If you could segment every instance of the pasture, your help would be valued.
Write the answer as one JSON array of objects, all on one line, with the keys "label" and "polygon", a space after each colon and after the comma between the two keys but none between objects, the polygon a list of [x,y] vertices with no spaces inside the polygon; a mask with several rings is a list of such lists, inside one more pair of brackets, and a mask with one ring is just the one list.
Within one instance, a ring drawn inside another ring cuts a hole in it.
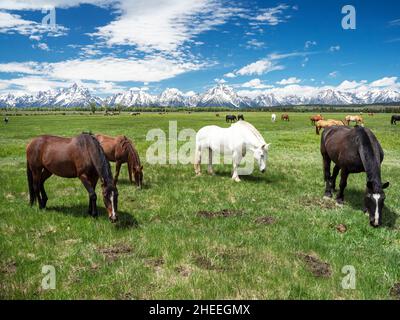
[{"label": "pasture", "polygon": [[[135,117],[126,114],[110,117],[99,115],[53,115],[9,117],[10,123],[0,125],[0,299],[25,299],[391,299],[400,297],[400,145],[400,126],[390,126],[390,114],[364,115],[366,126],[373,130],[386,153],[382,168],[382,181],[390,181],[384,212],[384,226],[377,229],[370,227],[367,216],[362,213],[365,174],[351,175],[346,189],[344,207],[337,207],[334,201],[323,200],[324,186],[321,155],[319,150],[320,136],[316,135],[308,113],[290,113],[290,122],[281,121],[279,112],[277,123],[271,123],[271,113],[244,113],[245,119],[253,124],[271,144],[266,174],[262,174],[257,170],[250,176],[243,176],[241,184],[231,181],[231,165],[217,165],[215,176],[208,176],[204,165],[202,177],[195,177],[193,165],[150,165],[146,163],[146,150],[153,142],[145,140],[147,132],[156,127],[168,132],[168,120],[178,120],[178,129],[191,128],[197,130],[206,125],[215,124],[226,127],[224,112],[218,119],[214,113],[171,113],[164,115],[143,113]],[[41,134],[73,136],[84,131],[114,135],[123,134],[134,140],[144,166],[144,188],[139,190],[128,182],[127,167],[123,165],[119,180],[119,223],[110,224],[98,185],[97,190],[100,218],[94,219],[87,214],[88,194],[78,179],[64,179],[53,176],[45,184],[49,200],[45,211],[29,206],[26,173],[25,146],[31,138]],[[53,265],[56,271],[56,290],[44,290],[41,286],[43,265]],[[342,289],[342,267],[351,265],[355,267],[355,289]],[[325,118],[344,119],[345,114],[324,114]]]}]

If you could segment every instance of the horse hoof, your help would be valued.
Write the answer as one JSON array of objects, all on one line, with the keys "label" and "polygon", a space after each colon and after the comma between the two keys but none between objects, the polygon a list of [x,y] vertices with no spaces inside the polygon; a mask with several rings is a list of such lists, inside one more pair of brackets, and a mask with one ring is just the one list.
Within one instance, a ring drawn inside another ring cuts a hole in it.
[{"label": "horse hoof", "polygon": [[234,180],[234,181],[238,183],[241,182],[240,178],[238,177],[232,179]]}]

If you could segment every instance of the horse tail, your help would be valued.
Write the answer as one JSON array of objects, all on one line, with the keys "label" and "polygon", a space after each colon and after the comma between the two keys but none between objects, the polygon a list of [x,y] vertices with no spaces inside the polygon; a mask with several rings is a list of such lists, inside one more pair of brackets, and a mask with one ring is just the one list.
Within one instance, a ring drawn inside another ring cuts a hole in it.
[{"label": "horse tail", "polygon": [[32,206],[34,203],[36,199],[36,196],[34,191],[33,182],[33,175],[29,165],[29,163],[27,160],[27,176],[29,192],[30,200],[30,205]]}]

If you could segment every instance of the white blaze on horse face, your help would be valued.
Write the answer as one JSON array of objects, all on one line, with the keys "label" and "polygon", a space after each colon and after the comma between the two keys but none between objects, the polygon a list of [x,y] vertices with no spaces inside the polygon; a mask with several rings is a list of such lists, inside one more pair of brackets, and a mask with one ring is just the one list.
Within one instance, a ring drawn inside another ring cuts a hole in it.
[{"label": "white blaze on horse face", "polygon": [[114,208],[114,192],[112,192],[110,198],[112,209],[112,218],[115,219],[116,214]]},{"label": "white blaze on horse face", "polygon": [[373,198],[374,198],[376,202],[376,206],[374,218],[374,225],[377,226],[378,226],[379,222],[379,204],[378,206],[379,200],[381,196],[380,194],[373,194]]}]

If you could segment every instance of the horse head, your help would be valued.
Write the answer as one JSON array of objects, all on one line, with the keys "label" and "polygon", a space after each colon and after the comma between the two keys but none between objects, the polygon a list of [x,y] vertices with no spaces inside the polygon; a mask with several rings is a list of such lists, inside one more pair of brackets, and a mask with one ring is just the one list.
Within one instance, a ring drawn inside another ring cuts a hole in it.
[{"label": "horse head", "polygon": [[117,212],[118,204],[118,193],[117,189],[114,185],[110,184],[108,185],[103,185],[103,197],[105,206],[107,210],[110,221],[114,223],[118,220]]},{"label": "horse head", "polygon": [[265,144],[260,147],[255,149],[254,152],[254,157],[256,160],[258,164],[260,171],[260,172],[265,173],[267,164],[268,156],[268,152],[270,144]]},{"label": "horse head", "polygon": [[364,201],[365,207],[364,211],[369,214],[370,224],[374,227],[379,227],[382,223],[382,213],[384,205],[385,198],[385,194],[383,190],[389,187],[389,182],[384,183],[381,188],[374,188],[373,182],[369,181],[367,184],[367,188]]}]

